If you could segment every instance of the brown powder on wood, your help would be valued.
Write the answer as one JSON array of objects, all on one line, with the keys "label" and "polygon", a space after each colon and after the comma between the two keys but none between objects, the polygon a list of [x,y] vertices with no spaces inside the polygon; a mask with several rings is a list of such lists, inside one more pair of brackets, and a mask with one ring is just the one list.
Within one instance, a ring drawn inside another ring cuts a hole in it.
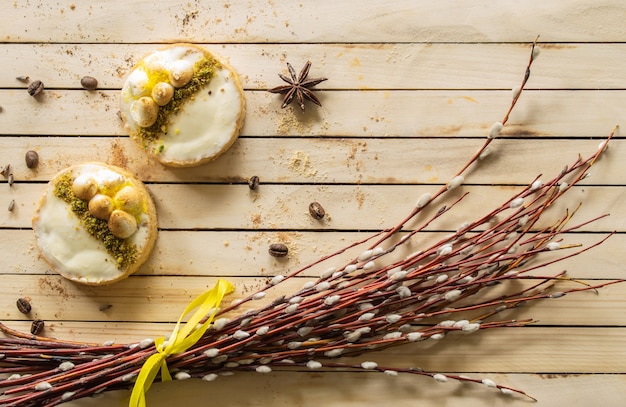
[{"label": "brown powder on wood", "polygon": [[111,143],[111,157],[110,164],[123,168],[127,168],[128,163],[128,159],[124,152],[124,148],[121,144],[119,140],[116,140]]},{"label": "brown powder on wood", "polygon": [[356,196],[356,200],[358,204],[358,209],[361,209],[363,205],[365,198],[365,193],[359,188],[361,187],[357,187],[356,191],[355,189]]},{"label": "brown powder on wood", "polygon": [[60,281],[56,279],[51,280],[52,277],[45,276],[39,279],[38,283],[40,290],[44,291],[51,290],[55,291],[63,300],[67,300],[71,297],[77,297],[74,295],[70,295]]}]

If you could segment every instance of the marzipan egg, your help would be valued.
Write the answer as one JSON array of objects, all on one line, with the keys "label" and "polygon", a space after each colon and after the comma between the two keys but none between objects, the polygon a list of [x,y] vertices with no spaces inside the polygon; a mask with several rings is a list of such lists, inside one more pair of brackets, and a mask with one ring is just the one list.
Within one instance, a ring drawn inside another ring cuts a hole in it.
[{"label": "marzipan egg", "polygon": [[131,92],[134,96],[142,96],[146,92],[146,88],[149,81],[148,75],[143,70],[137,69],[132,72],[128,78],[129,88]]},{"label": "marzipan egg", "polygon": [[136,232],[137,228],[137,224],[135,219],[132,215],[127,212],[117,209],[112,212],[110,217],[108,221],[108,227],[112,234],[117,237],[121,239],[125,239],[131,236]]},{"label": "marzipan egg", "polygon": [[122,210],[136,215],[140,213],[142,209],[143,205],[142,197],[139,191],[133,186],[127,185],[118,191],[114,198],[114,200],[116,207]]},{"label": "marzipan egg", "polygon": [[170,68],[169,77],[170,83],[175,87],[179,88],[185,85],[190,81],[193,76],[193,65],[191,62],[184,60],[178,60],[173,62]]},{"label": "marzipan egg", "polygon": [[99,219],[105,220],[109,219],[114,207],[113,200],[109,196],[101,194],[96,194],[88,203],[89,212],[95,217]]},{"label": "marzipan egg", "polygon": [[157,119],[159,106],[156,103],[151,97],[144,96],[135,101],[131,105],[130,112],[132,119],[136,122],[138,126],[143,127],[149,127],[156,122]]},{"label": "marzipan egg", "polygon": [[97,183],[94,178],[88,175],[83,174],[78,176],[74,181],[72,185],[72,189],[76,197],[83,200],[87,201],[91,199],[96,195],[98,191],[98,187]]},{"label": "marzipan egg", "polygon": [[153,88],[152,93],[152,97],[156,103],[160,106],[164,106],[169,103],[173,96],[174,92],[174,87],[168,83],[164,82],[158,82]]}]

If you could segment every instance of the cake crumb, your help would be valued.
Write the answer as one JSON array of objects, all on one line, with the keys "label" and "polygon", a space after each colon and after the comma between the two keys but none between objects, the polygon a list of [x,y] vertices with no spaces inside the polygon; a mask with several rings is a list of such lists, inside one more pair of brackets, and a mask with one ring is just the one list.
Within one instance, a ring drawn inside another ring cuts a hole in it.
[{"label": "cake crumb", "polygon": [[312,177],[318,174],[317,169],[313,168],[311,162],[310,157],[305,153],[301,151],[296,151],[292,156],[289,162],[288,168],[294,172],[300,175],[308,177]]},{"label": "cake crumb", "polygon": [[287,135],[294,132],[301,134],[312,133],[312,126],[308,123],[304,123],[297,118],[293,113],[288,115],[283,115],[278,123],[277,133],[281,135]]},{"label": "cake crumb", "polygon": [[253,226],[256,229],[258,229],[262,221],[262,219],[261,214],[257,214],[252,214],[251,219]]}]

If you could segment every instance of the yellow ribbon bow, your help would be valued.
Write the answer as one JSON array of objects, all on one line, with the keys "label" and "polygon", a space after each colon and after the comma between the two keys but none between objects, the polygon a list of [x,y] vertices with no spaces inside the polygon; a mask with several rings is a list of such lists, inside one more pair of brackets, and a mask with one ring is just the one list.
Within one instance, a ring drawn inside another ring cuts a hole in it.
[{"label": "yellow ribbon bow", "polygon": [[[160,369],[162,381],[172,381],[167,365],[166,360],[168,356],[184,352],[196,343],[204,334],[210,325],[224,296],[234,290],[234,286],[226,280],[219,279],[213,288],[194,299],[184,310],[167,342],[163,336],[154,340],[157,352],[149,357],[144,363],[134,385],[130,398],[129,407],[146,407],[145,397]],[[180,325],[184,317],[196,308],[197,309],[181,329]],[[206,321],[199,326],[200,321],[207,316]]]}]

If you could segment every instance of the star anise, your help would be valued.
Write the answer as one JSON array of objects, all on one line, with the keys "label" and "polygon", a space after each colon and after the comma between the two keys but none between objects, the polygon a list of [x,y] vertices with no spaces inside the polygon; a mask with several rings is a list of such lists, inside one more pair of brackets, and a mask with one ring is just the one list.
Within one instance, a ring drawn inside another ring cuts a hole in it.
[{"label": "star anise", "polygon": [[328,79],[324,77],[307,79],[311,64],[308,60],[298,76],[292,66],[288,62],[287,65],[291,78],[279,73],[279,77],[289,84],[287,85],[280,86],[267,90],[272,93],[286,93],[281,107],[284,108],[290,104],[295,97],[300,108],[304,111],[305,107],[304,102],[306,98],[321,107],[321,103],[310,88]]}]

